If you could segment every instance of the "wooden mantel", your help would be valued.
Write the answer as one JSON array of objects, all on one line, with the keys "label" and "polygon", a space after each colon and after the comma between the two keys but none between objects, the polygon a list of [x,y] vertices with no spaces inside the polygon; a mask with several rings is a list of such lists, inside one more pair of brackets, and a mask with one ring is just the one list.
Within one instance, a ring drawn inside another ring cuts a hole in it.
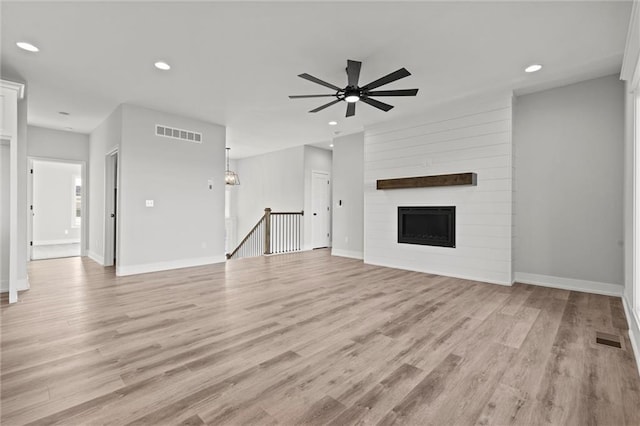
[{"label": "wooden mantel", "polygon": [[477,185],[477,174],[471,172],[465,173],[425,176],[377,180],[377,190],[412,188],[448,186],[469,185],[473,186]]}]

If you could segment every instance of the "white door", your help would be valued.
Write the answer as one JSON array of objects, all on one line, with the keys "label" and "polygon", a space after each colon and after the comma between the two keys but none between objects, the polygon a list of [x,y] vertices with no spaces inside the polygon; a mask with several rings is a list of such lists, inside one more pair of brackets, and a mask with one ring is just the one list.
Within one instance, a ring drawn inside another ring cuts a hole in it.
[{"label": "white door", "polygon": [[117,240],[118,219],[117,215],[118,211],[118,154],[117,150],[106,155],[105,160],[105,168],[106,172],[105,181],[105,214],[104,218],[105,222],[104,259],[104,266],[112,266],[116,264],[117,260],[118,245]]},{"label": "white door", "polygon": [[330,226],[330,178],[328,173],[324,172],[320,172],[312,171],[312,244],[313,248],[329,247],[330,237],[329,232]]}]

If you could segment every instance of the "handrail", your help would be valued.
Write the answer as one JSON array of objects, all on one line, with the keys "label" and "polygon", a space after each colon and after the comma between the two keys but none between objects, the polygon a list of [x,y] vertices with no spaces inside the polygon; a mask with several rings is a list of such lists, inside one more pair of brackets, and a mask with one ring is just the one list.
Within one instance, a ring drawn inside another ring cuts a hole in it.
[{"label": "handrail", "polygon": [[233,251],[229,254],[226,255],[227,259],[229,259],[233,257],[241,248],[251,236],[254,232],[261,224],[264,220],[265,218],[264,214],[258,221],[256,224],[249,232]]},{"label": "handrail", "polygon": [[[226,255],[227,259],[239,257],[247,257],[297,251],[301,250],[302,234],[302,222],[301,217],[304,216],[304,211],[296,212],[272,212],[270,208],[265,208],[265,212],[255,225],[232,252]],[[261,239],[259,234],[263,234]]]}]

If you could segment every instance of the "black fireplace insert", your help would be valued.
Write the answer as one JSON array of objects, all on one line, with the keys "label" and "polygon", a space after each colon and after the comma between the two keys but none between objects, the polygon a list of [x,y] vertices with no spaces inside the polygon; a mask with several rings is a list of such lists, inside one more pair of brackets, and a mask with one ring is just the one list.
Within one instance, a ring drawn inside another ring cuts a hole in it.
[{"label": "black fireplace insert", "polygon": [[447,247],[455,247],[455,206],[438,206],[436,207],[398,207],[398,243],[414,244]]}]

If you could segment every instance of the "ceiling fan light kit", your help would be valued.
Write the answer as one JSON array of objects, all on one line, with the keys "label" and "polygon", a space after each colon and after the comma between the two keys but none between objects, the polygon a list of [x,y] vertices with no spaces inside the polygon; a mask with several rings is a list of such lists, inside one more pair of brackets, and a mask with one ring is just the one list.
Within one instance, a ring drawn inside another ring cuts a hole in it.
[{"label": "ceiling fan light kit", "polygon": [[391,73],[363,86],[359,86],[358,82],[362,63],[358,61],[348,60],[346,69],[347,77],[347,86],[342,88],[317,78],[306,73],[300,74],[299,77],[337,91],[332,94],[304,95],[292,95],[288,97],[292,99],[328,97],[335,97],[336,99],[308,112],[313,113],[318,112],[328,107],[343,101],[347,103],[346,117],[355,116],[356,102],[361,101],[369,105],[386,112],[392,109],[393,106],[374,99],[371,97],[390,96],[416,96],[419,89],[382,90],[378,91],[372,90],[401,79],[411,75],[409,71],[403,68]]}]

